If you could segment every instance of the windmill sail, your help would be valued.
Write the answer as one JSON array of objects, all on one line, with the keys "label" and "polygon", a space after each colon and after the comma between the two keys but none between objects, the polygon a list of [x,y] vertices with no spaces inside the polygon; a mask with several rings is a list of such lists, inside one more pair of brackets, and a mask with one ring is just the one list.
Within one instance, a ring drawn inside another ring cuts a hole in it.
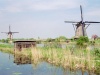
[{"label": "windmill sail", "polygon": [[14,33],[20,33],[18,32],[11,32],[11,28],[9,24],[9,31],[7,32],[2,32],[0,33],[4,33],[8,34],[10,41],[12,41],[12,37]]},{"label": "windmill sail", "polygon": [[63,21],[66,23],[78,23],[75,25],[76,27],[75,31],[76,29],[75,34],[75,38],[79,38],[81,36],[87,36],[86,31],[87,26],[85,29],[86,22],[87,23],[100,23],[100,22],[90,21],[83,21],[83,15],[82,6],[80,4],[81,17],[81,21],[78,22],[74,21]]}]

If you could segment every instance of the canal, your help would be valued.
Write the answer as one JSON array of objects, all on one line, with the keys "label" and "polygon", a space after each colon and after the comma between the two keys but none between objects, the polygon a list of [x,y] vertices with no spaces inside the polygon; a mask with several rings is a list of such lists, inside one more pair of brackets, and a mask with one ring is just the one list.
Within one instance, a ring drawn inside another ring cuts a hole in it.
[{"label": "canal", "polygon": [[90,73],[87,71],[82,72],[81,70],[72,71],[68,68],[66,69],[61,68],[63,67],[58,67],[48,63],[44,61],[43,61],[37,64],[32,64],[28,62],[29,63],[20,64],[19,65],[17,61],[16,63],[15,55],[10,54],[6,53],[4,53],[0,52],[0,75],[95,75],[97,74]]}]

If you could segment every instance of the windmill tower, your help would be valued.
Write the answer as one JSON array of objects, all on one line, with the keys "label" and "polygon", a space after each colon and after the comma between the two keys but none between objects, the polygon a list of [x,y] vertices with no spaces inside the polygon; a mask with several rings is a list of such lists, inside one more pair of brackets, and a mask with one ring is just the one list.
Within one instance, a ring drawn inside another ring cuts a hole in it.
[{"label": "windmill tower", "polygon": [[65,23],[72,23],[75,31],[75,37],[73,38],[77,38],[76,39],[80,37],[81,36],[87,36],[86,31],[86,30],[90,24],[91,23],[100,23],[100,22],[88,21],[83,21],[83,17],[82,6],[80,4],[81,17],[81,21],[77,22],[73,21],[65,21]]},{"label": "windmill tower", "polygon": [[7,34],[10,41],[11,42],[12,42],[13,36],[14,33],[18,33],[20,32],[11,32],[11,28],[9,24],[9,31],[7,32],[0,32],[2,33],[6,33]]}]

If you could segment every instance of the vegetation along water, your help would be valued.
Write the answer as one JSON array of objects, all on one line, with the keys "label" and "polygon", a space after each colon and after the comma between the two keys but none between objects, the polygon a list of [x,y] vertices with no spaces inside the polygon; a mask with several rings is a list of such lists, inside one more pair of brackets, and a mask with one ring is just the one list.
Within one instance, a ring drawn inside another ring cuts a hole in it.
[{"label": "vegetation along water", "polygon": [[[4,44],[0,44],[0,50],[2,51],[0,54],[1,56],[2,54],[2,58],[0,57],[1,61],[3,59],[4,60],[3,63],[1,63],[0,74],[0,75],[5,73],[1,71],[4,70],[9,70],[8,73],[10,75],[27,75],[25,71],[27,70],[25,69],[31,70],[28,73],[28,74],[33,75],[37,75],[37,73],[39,73],[45,75],[78,75],[100,75],[100,55],[99,40],[95,41],[95,43],[93,42],[94,43],[89,42],[88,38],[81,37],[81,38],[76,41],[73,41],[73,40],[69,43],[64,42],[60,41],[48,42],[41,42],[41,44],[37,44],[37,46],[33,48],[24,49],[20,52],[21,51],[14,51],[13,45]],[[4,63],[4,62],[8,61],[10,62],[10,66],[8,63]],[[12,69],[13,67],[17,67],[17,71],[15,68],[13,69]],[[9,54],[2,53],[3,52],[5,52]],[[2,66],[4,65],[3,64],[6,64],[6,66]],[[8,57],[6,58],[5,58],[6,56]],[[81,41],[84,40],[86,41]],[[11,54],[11,59],[10,57]],[[8,56],[6,55],[10,55]],[[3,67],[3,70],[2,68]],[[47,74],[44,74],[45,73]]]}]

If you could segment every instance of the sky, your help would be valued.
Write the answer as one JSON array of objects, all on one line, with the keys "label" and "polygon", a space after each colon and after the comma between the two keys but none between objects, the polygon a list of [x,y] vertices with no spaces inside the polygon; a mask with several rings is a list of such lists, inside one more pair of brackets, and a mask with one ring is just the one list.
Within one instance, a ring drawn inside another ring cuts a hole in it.
[{"label": "sky", "polygon": [[[13,35],[13,38],[38,38],[38,37],[42,39],[45,38],[55,38],[60,36],[64,36],[68,38],[70,38],[74,36],[75,34],[75,32],[72,24],[70,23],[64,23],[64,21],[78,21],[78,23],[81,19],[80,9],[80,5],[82,5],[83,11],[84,21],[99,21],[100,23],[100,0],[0,0],[0,32],[8,32],[9,30],[9,24],[11,27],[11,31],[14,32],[20,32]],[[86,29],[88,37],[90,37],[94,34],[100,36],[100,24],[98,23],[94,24],[90,24],[90,26]],[[7,34],[1,33],[0,34],[0,39],[7,38]]]}]

